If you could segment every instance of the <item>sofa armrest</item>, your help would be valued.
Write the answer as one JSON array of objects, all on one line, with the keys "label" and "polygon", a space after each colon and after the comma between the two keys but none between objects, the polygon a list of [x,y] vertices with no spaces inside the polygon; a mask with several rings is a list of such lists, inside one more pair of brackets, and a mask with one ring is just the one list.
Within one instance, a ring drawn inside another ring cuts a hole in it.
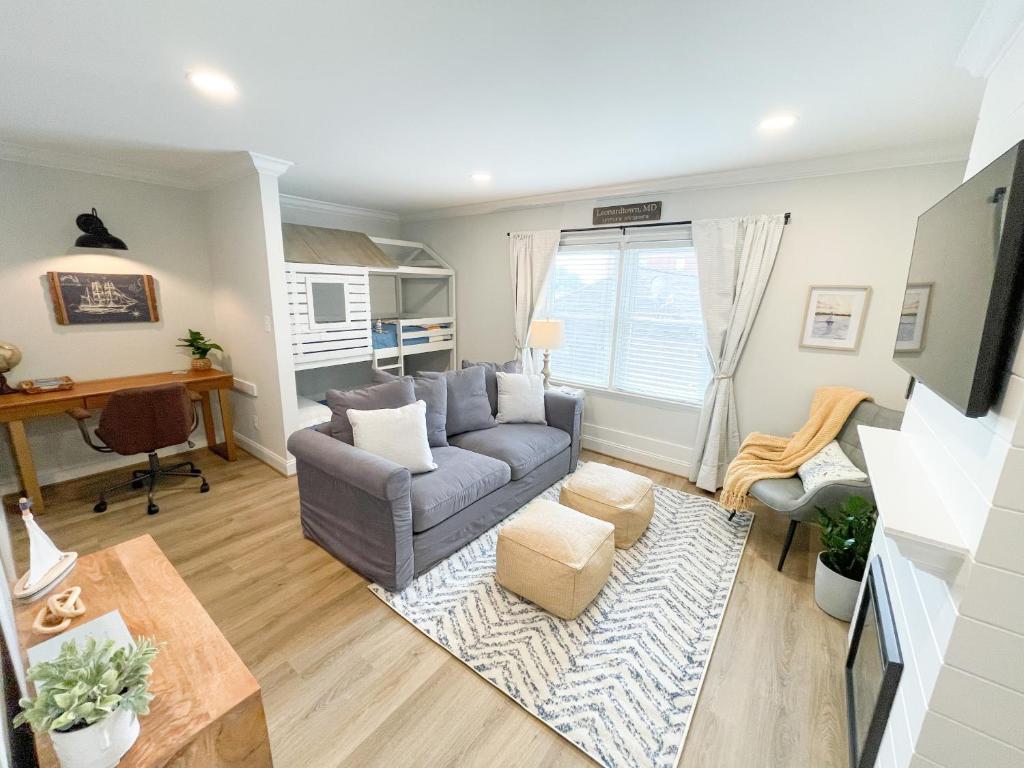
[{"label": "sofa armrest", "polygon": [[561,392],[557,390],[545,390],[545,417],[548,425],[562,430],[570,434],[570,466],[569,471],[573,472],[577,467],[581,446],[581,437],[583,402],[583,398]]},{"label": "sofa armrest", "polygon": [[400,465],[362,450],[315,430],[305,429],[292,434],[288,442],[288,450],[295,456],[300,498],[300,516],[304,534],[336,557],[367,578],[391,590],[403,589],[413,579],[412,521],[409,471]]}]

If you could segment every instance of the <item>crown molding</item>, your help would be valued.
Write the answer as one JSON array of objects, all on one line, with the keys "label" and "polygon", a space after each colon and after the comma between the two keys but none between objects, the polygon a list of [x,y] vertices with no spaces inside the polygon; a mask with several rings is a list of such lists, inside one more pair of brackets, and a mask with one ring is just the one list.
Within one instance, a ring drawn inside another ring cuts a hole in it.
[{"label": "crown molding", "polygon": [[401,222],[415,222],[520,210],[557,204],[590,200],[599,204],[614,203],[641,195],[661,194],[678,191],[768,183],[924,165],[967,162],[971,137],[965,136],[962,140],[912,147],[833,156],[728,171],[662,178],[622,184],[595,187],[434,209],[404,212],[400,214]]},{"label": "crown molding", "polygon": [[988,0],[983,7],[969,33],[958,55],[956,64],[976,77],[988,78],[1007,50],[1012,42],[1024,29],[1024,0]]},{"label": "crown molding", "polygon": [[325,201],[321,201],[292,195],[280,194],[280,201],[282,208],[330,214],[374,218],[380,220],[399,221],[399,214],[389,211],[357,207]]},{"label": "crown molding", "polygon": [[240,151],[233,153],[226,159],[200,175],[197,180],[197,189],[208,190],[254,173],[263,173],[277,177],[285,173],[294,163],[254,152]]},{"label": "crown molding", "polygon": [[84,155],[0,141],[0,160],[15,162],[63,170],[73,171],[188,190],[196,190],[200,188],[195,179],[186,174],[164,171],[121,163]]},{"label": "crown molding", "polygon": [[260,172],[270,174],[278,177],[284,174],[290,168],[295,164],[293,162],[258,153],[250,152],[248,154],[255,169]]}]

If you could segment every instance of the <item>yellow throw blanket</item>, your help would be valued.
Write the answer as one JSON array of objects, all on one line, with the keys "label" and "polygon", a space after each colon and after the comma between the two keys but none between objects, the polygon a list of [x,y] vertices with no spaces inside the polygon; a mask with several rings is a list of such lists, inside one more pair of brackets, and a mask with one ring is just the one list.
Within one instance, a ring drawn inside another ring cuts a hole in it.
[{"label": "yellow throw blanket", "polygon": [[813,396],[808,422],[790,438],[780,437],[754,432],[745,439],[736,458],[731,462],[727,470],[719,504],[730,510],[746,509],[749,489],[754,482],[764,479],[785,478],[793,476],[801,465],[819,452],[838,435],[853,409],[864,400],[872,398],[866,393],[845,387],[819,387]]}]

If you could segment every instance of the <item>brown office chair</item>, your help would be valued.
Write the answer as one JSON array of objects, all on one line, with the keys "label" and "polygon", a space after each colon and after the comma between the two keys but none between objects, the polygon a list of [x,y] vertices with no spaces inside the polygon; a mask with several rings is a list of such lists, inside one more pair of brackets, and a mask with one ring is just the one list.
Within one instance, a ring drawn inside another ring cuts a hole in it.
[{"label": "brown office chair", "polygon": [[93,441],[86,423],[90,416],[87,410],[80,408],[71,409],[67,413],[76,420],[85,442],[97,452],[125,455],[148,454],[149,468],[145,470],[133,470],[131,479],[105,489],[94,507],[94,512],[101,513],[107,510],[106,496],[111,492],[129,485],[134,488],[141,488],[148,483],[148,514],[155,514],[160,510],[153,499],[154,488],[159,478],[165,476],[195,477],[202,480],[200,493],[209,491],[209,485],[199,469],[190,461],[162,467],[156,453],[157,449],[184,443],[194,446],[188,438],[198,425],[198,415],[194,407],[200,396],[189,392],[184,385],[176,383],[149,387],[120,390],[112,394],[102,411],[95,434],[102,443],[98,444]]}]

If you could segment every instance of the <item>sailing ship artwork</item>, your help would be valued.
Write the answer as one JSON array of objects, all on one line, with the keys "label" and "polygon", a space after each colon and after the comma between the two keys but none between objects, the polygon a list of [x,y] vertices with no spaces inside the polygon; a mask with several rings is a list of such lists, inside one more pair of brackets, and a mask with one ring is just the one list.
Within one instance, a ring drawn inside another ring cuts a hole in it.
[{"label": "sailing ship artwork", "polygon": [[155,322],[159,320],[153,276],[143,275],[61,272],[48,272],[47,276],[50,286],[57,323],[64,325],[93,324],[99,323]]}]

